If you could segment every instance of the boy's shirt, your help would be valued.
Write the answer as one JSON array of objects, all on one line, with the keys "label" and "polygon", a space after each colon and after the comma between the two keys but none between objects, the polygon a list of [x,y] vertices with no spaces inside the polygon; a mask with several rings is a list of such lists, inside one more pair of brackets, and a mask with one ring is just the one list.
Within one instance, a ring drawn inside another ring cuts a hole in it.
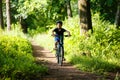
[{"label": "boy's shirt", "polygon": [[60,29],[56,28],[53,30],[58,36],[63,36],[65,34],[63,33],[67,31],[63,28]]}]

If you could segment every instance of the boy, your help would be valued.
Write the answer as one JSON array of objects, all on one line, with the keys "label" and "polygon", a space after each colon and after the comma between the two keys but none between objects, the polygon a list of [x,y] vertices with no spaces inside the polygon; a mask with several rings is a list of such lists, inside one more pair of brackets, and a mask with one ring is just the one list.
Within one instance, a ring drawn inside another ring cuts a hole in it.
[{"label": "boy", "polygon": [[57,28],[53,29],[52,34],[52,36],[55,36],[55,49],[54,47],[55,51],[57,49],[57,45],[60,40],[61,37],[61,41],[63,45],[64,37],[64,32],[67,32],[68,34],[68,36],[70,36],[70,32],[63,28],[62,27],[62,23],[63,25],[62,21],[57,21],[56,23],[56,27]]}]

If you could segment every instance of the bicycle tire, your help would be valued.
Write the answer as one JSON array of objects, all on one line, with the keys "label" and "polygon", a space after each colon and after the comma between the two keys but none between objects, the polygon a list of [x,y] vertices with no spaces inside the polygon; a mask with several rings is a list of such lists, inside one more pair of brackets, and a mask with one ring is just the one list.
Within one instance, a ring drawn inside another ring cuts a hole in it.
[{"label": "bicycle tire", "polygon": [[61,65],[62,67],[63,61],[63,45],[59,44],[57,46],[56,53],[57,57],[56,55],[58,65]]},{"label": "bicycle tire", "polygon": [[59,65],[61,65],[62,67],[63,61],[63,47],[60,47],[59,58]]},{"label": "bicycle tire", "polygon": [[59,48],[58,50],[59,46],[56,51],[56,52],[57,64],[59,64]]}]

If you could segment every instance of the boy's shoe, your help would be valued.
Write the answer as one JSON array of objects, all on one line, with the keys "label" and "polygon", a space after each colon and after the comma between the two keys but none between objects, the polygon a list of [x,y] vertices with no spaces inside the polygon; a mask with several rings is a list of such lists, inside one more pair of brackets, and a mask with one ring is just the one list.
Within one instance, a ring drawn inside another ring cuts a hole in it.
[{"label": "boy's shoe", "polygon": [[53,50],[57,50],[57,48],[53,48]]},{"label": "boy's shoe", "polygon": [[55,54],[55,57],[57,57],[57,54]]},{"label": "boy's shoe", "polygon": [[66,61],[65,57],[64,59],[63,57],[63,61]]}]

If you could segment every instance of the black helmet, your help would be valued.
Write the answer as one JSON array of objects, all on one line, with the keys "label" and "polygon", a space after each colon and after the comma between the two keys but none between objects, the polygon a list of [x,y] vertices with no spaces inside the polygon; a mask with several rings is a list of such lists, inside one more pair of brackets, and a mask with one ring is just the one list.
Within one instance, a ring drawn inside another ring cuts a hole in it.
[{"label": "black helmet", "polygon": [[60,23],[62,25],[63,24],[62,21],[58,20],[60,21],[56,21],[56,24]]}]

